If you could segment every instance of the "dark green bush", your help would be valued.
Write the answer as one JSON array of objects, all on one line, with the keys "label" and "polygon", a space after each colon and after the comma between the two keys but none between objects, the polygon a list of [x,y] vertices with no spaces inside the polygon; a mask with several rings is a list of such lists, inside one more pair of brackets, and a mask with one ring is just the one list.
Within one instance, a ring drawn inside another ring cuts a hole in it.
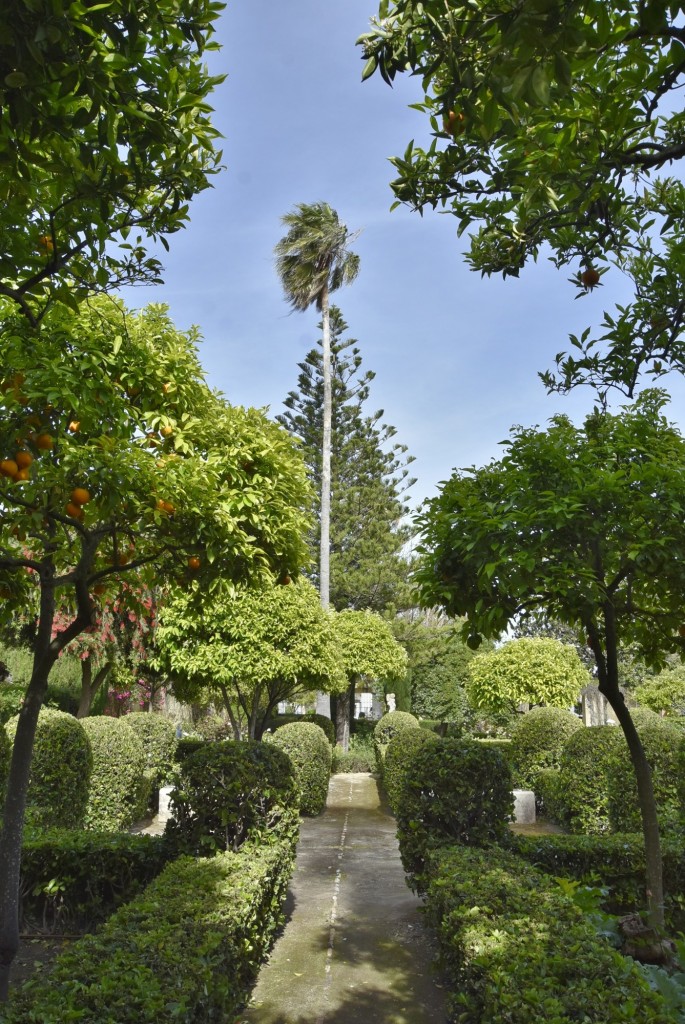
[{"label": "dark green bush", "polygon": [[93,766],[84,826],[91,831],[114,832],[125,830],[144,813],[149,797],[151,781],[146,773],[146,759],[142,743],[125,718],[114,718],[106,716],[85,717],[81,722],[91,744]]},{"label": "dark green bush", "polygon": [[[86,817],[93,763],[89,739],[81,723],[72,716],[55,709],[42,708],[39,714],[34,743],[27,803],[27,821],[43,828],[55,827],[76,828],[82,826]],[[18,718],[8,721],[6,728],[10,743],[14,741]]]},{"label": "dark green bush", "polygon": [[315,712],[307,712],[302,715],[292,714],[288,714],[273,716],[267,724],[267,728],[275,731],[287,725],[305,722],[318,725],[324,732],[328,741],[333,745],[336,741],[336,730],[335,725],[331,719]]},{"label": "dark green bush", "polygon": [[543,818],[553,823],[563,825],[565,818],[565,795],[561,785],[560,772],[555,769],[549,768],[540,770],[537,775],[536,802],[537,813]]},{"label": "dark green bush", "polygon": [[246,844],[238,853],[226,852],[210,859],[183,857],[168,865],[142,894],[118,910],[97,934],[84,937],[58,958],[49,976],[27,984],[14,994],[2,1020],[7,1024],[62,1024],[66,1021],[81,1021],[85,1024],[195,1024],[235,1020],[255,980],[259,968],[282,921],[282,908],[292,867],[294,843],[283,839],[264,846]]},{"label": "dark green bush", "polygon": [[507,851],[452,847],[437,852],[431,857],[427,904],[428,917],[437,932],[442,962],[449,983],[451,1020],[487,1024],[528,1024],[539,1019],[555,1024],[674,1024],[661,996],[652,991],[636,967],[596,934],[595,928],[553,881]]},{"label": "dark green bush", "polygon": [[174,816],[167,824],[166,834],[174,845],[183,852],[206,854],[219,850],[236,850],[248,839],[275,832],[290,840],[297,835],[299,826],[298,803],[299,795],[292,765],[287,755],[272,743],[224,741],[216,744],[206,744],[182,762],[180,780],[170,797]]},{"label": "dark green bush", "polygon": [[233,732],[228,718],[224,715],[212,713],[206,713],[195,719],[192,726],[192,730],[198,734],[203,740],[215,742],[233,738]]},{"label": "dark green bush", "polygon": [[432,849],[447,844],[484,845],[506,841],[510,833],[508,823],[514,808],[510,771],[500,751],[489,748],[475,741],[444,739],[425,744],[414,754],[411,771],[405,777],[401,802],[397,812],[398,836],[403,864],[415,887],[421,892],[426,859]]},{"label": "dark green bush", "polygon": [[45,706],[55,708],[75,717],[78,711],[80,700],[80,695],[77,689],[65,685],[49,684],[47,690],[45,700]]},{"label": "dark green bush", "polygon": [[26,689],[25,684],[11,683],[0,683],[0,722],[5,723],[18,714],[23,705]]},{"label": "dark green bush", "polygon": [[563,819],[561,823],[572,832],[587,834],[602,834],[610,831],[609,810],[609,785],[608,776],[610,761],[627,756],[626,744],[621,729],[608,726],[585,727],[572,734],[565,743],[560,756],[558,793],[560,797],[559,811]]},{"label": "dark green bush", "polygon": [[420,726],[417,718],[409,713],[400,711],[392,711],[381,717],[374,727],[374,745],[377,769],[382,779],[385,755],[388,745],[392,738],[400,732],[408,730],[418,730]]},{"label": "dark green bush", "polygon": [[350,737],[348,752],[344,753],[340,747],[333,747],[333,757],[332,772],[337,773],[373,773],[376,769],[376,759],[372,732],[365,732],[355,733]]},{"label": "dark green bush", "polygon": [[373,735],[376,723],[376,720],[369,718],[357,718],[351,723],[352,731],[352,736],[356,736],[360,739],[370,739],[373,743]]},{"label": "dark green bush", "polygon": [[[681,816],[679,793],[680,782],[679,749],[683,738],[682,732],[667,719],[651,712],[649,717],[640,716],[635,723],[652,773],[652,780],[660,826],[664,833],[678,828]],[[611,829],[615,832],[638,832],[642,827],[635,774],[624,739],[622,750],[623,757],[612,759],[608,766],[608,812]]]},{"label": "dark green bush", "polygon": [[558,769],[563,744],[571,735],[584,727],[580,719],[570,712],[560,708],[546,707],[538,707],[521,716],[513,728],[509,751],[509,758],[515,786],[519,788],[533,790],[537,793],[538,787],[537,783],[539,771],[550,768]]},{"label": "dark green bush", "polygon": [[78,928],[91,928],[108,917],[116,908],[140,892],[161,870],[169,858],[169,852],[162,838],[156,836],[88,832],[54,829],[42,834],[30,829],[23,842],[20,886],[21,914],[25,927],[73,931]]},{"label": "dark green bush", "polygon": [[177,770],[178,766],[184,762],[186,758],[200,749],[204,748],[208,741],[202,738],[194,738],[188,737],[179,739],[176,746],[174,757],[174,770]]},{"label": "dark green bush", "polygon": [[304,815],[317,816],[325,807],[331,772],[332,753],[331,746],[324,732],[316,723],[302,721],[279,727],[273,737],[273,744],[285,752],[291,761],[300,793],[300,812]]},{"label": "dark green bush", "polygon": [[134,712],[125,716],[124,721],[135,730],[143,746],[146,762],[146,771],[151,777],[156,788],[163,786],[171,779],[175,765],[175,754],[178,741],[174,724],[168,719],[158,714],[147,712]]},{"label": "dark green bush", "polygon": [[402,799],[403,786],[406,773],[411,770],[414,756],[419,749],[426,743],[437,742],[438,738],[435,734],[424,729],[408,729],[395,735],[391,740],[386,749],[383,775],[383,784],[391,810],[397,815]]}]

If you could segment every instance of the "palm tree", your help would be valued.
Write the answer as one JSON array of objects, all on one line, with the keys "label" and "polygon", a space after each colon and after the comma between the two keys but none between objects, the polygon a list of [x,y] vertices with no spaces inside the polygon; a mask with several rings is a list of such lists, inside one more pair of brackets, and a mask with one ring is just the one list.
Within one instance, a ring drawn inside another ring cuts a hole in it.
[{"label": "palm tree", "polygon": [[359,269],[359,257],[350,251],[349,246],[359,233],[351,234],[333,209],[326,203],[299,204],[281,220],[289,230],[275,247],[276,265],[287,299],[294,310],[305,311],[314,303],[322,318],[323,376],[323,426],[320,525],[320,557],[319,590],[322,607],[328,608],[330,584],[331,426],[332,405],[331,384],[331,354],[329,300],[330,293],[355,280]]}]

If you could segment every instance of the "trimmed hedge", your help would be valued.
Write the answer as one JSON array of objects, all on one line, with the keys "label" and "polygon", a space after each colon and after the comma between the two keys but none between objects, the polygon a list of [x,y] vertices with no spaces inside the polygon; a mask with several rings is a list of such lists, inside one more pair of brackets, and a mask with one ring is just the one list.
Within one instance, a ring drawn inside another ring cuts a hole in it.
[{"label": "trimmed hedge", "polygon": [[374,745],[377,769],[382,779],[384,767],[384,760],[388,745],[393,737],[401,732],[409,730],[418,730],[420,727],[418,719],[410,713],[399,711],[392,711],[384,715],[379,719],[374,728]]},{"label": "trimmed hedge", "polygon": [[674,1024],[661,996],[651,990],[636,966],[598,936],[592,924],[550,879],[507,851],[453,847],[434,852],[430,861],[430,882],[427,893],[427,915],[439,938],[442,965],[449,981],[451,1020],[484,1024],[528,1024],[537,1019],[556,1024]]},{"label": "trimmed hedge", "polygon": [[[81,722],[70,715],[55,709],[41,708],[36,728],[27,801],[27,822],[41,828],[59,827],[80,828],[86,819],[89,796],[89,787],[92,783],[93,760],[88,736]],[[6,727],[8,739],[13,743],[18,720],[16,716],[8,722]]]},{"label": "trimmed hedge", "polygon": [[187,757],[206,746],[209,741],[202,738],[197,738],[190,737],[178,739],[174,755],[174,771],[178,770],[178,765],[183,763]]},{"label": "trimmed hedge", "polygon": [[423,745],[414,755],[410,772],[405,777],[402,798],[397,814],[398,836],[403,865],[410,876],[410,883],[419,891],[423,890],[426,859],[432,850],[445,844],[485,845],[507,842],[510,835],[509,823],[514,807],[510,771],[501,751],[484,746],[476,741],[445,739]]},{"label": "trimmed hedge", "polygon": [[568,738],[580,729],[584,728],[582,721],[570,712],[560,708],[538,707],[521,716],[512,731],[509,752],[509,758],[516,788],[536,790],[539,771],[551,768],[558,769],[563,745]]},{"label": "trimmed hedge", "polygon": [[374,750],[363,746],[354,748],[351,746],[347,753],[337,747],[333,749],[332,774],[373,773],[376,769],[376,762]]},{"label": "trimmed hedge", "polygon": [[[645,719],[643,708],[642,713],[635,723],[651,770],[660,827],[664,833],[678,828],[681,815],[679,795],[680,781],[679,752],[683,737],[681,730],[667,719],[651,712]],[[623,757],[610,760],[607,770],[609,791],[608,813],[612,832],[628,832],[639,831],[642,827],[636,779],[625,740],[623,740]]]},{"label": "trimmed hedge", "polygon": [[182,858],[170,864],[142,894],[117,911],[97,934],[84,937],[58,958],[48,977],[28,983],[13,996],[2,1020],[7,1024],[64,1024],[65,1020],[104,1024],[193,1024],[233,1020],[245,1002],[283,916],[281,910],[292,868],[294,845],[288,839],[274,840],[268,845],[245,844],[238,853],[228,852],[209,859]]},{"label": "trimmed hedge", "polygon": [[217,850],[237,850],[245,841],[270,832],[295,842],[299,828],[299,794],[293,768],[288,756],[273,743],[250,741],[223,741],[219,743],[207,743],[184,760],[181,766],[179,782],[170,797],[174,817],[167,822],[165,834],[179,851],[195,854],[211,853]]},{"label": "trimmed hedge", "polygon": [[81,722],[90,742],[93,760],[93,767],[84,824],[86,828],[93,831],[112,832],[123,831],[144,814],[148,802],[152,781],[146,773],[146,759],[142,743],[125,718],[114,718],[106,716],[85,717]]},{"label": "trimmed hedge", "polygon": [[[558,794],[562,801],[558,808],[562,818],[560,822],[572,832],[586,834],[602,834],[610,831],[609,810],[609,789],[608,774],[610,761],[621,757],[626,744],[622,731],[615,726],[586,727],[572,734],[565,743],[560,756]],[[628,757],[626,748],[624,757]]]},{"label": "trimmed hedge", "polygon": [[274,732],[286,725],[301,723],[308,723],[318,725],[324,732],[328,741],[331,745],[335,745],[336,741],[336,729],[335,724],[329,717],[313,712],[307,712],[303,715],[291,714],[286,714],[273,717],[267,724],[267,728],[270,728]]},{"label": "trimmed hedge", "polygon": [[171,721],[161,715],[149,712],[134,712],[125,716],[123,720],[132,728],[142,742],[146,761],[146,770],[156,788],[162,786],[171,779],[175,766],[175,757],[177,742],[175,726]]},{"label": "trimmed hedge", "polygon": [[273,736],[272,744],[285,752],[291,761],[300,793],[300,812],[304,815],[317,816],[325,807],[331,773],[332,753],[331,746],[322,729],[317,724],[302,721],[279,727]]},{"label": "trimmed hedge", "polygon": [[433,733],[424,729],[409,729],[398,733],[393,737],[387,747],[385,755],[383,777],[383,783],[390,807],[393,813],[397,815],[402,802],[403,786],[406,774],[412,766],[414,755],[424,744],[438,742],[438,737]]},{"label": "trimmed hedge", "polygon": [[136,895],[159,874],[169,858],[169,852],[162,838],[157,836],[85,832],[55,829],[46,833],[26,835],[23,843],[20,881],[21,915],[24,922],[30,921],[44,929],[89,928],[108,917],[116,908]]}]

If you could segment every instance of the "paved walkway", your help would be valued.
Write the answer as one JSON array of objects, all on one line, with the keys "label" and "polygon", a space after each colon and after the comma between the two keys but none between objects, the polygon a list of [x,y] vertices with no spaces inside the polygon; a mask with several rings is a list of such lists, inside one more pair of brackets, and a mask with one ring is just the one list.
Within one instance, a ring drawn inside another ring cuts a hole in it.
[{"label": "paved walkway", "polygon": [[250,1006],[236,1024],[445,1024],[444,995],[431,969],[435,951],[418,915],[419,902],[406,886],[396,842],[394,819],[381,804],[376,781],[368,774],[335,775],[330,784],[327,808],[319,818],[303,820],[295,873],[290,889],[288,921],[259,977]]}]

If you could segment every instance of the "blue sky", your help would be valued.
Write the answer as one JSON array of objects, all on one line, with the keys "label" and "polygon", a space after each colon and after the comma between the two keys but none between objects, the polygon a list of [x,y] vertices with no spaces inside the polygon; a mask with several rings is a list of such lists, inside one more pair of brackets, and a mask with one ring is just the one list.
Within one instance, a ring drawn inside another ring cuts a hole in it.
[{"label": "blue sky", "polygon": [[431,494],[454,467],[483,464],[495,455],[512,424],[543,424],[557,411],[579,418],[592,407],[592,393],[579,390],[569,397],[547,396],[536,373],[552,366],[554,354],[566,347],[568,334],[600,320],[602,309],[625,297],[621,280],[612,281],[579,302],[566,273],[543,260],[525,270],[519,280],[483,279],[469,271],[461,256],[466,241],[457,239],[455,218],[438,213],[421,216],[401,208],[390,213],[392,168],[387,158],[402,153],[409,139],[426,139],[426,121],[407,105],[419,99],[419,83],[406,77],[391,89],[378,77],[361,84],[362,53],[354,44],[375,12],[373,0],[230,0],[219,26],[220,53],[212,56],[211,69],[229,76],[213,96],[214,122],[223,134],[225,171],[215,179],[215,187],[193,201],[189,228],[171,238],[163,287],[129,290],[124,297],[131,306],[164,301],[180,329],[197,323],[204,337],[201,355],[210,382],[236,404],[270,407],[272,416],[282,411],[282,400],[297,383],[297,364],[316,341],[317,312],[290,313],[273,266],[273,247],[283,233],[280,218],[297,203],[325,200],[349,227],[362,232],[355,246],[362,262],[358,280],[335,297],[360,347],[366,368],[376,371],[368,411],[380,408],[415,458],[414,503]]}]

